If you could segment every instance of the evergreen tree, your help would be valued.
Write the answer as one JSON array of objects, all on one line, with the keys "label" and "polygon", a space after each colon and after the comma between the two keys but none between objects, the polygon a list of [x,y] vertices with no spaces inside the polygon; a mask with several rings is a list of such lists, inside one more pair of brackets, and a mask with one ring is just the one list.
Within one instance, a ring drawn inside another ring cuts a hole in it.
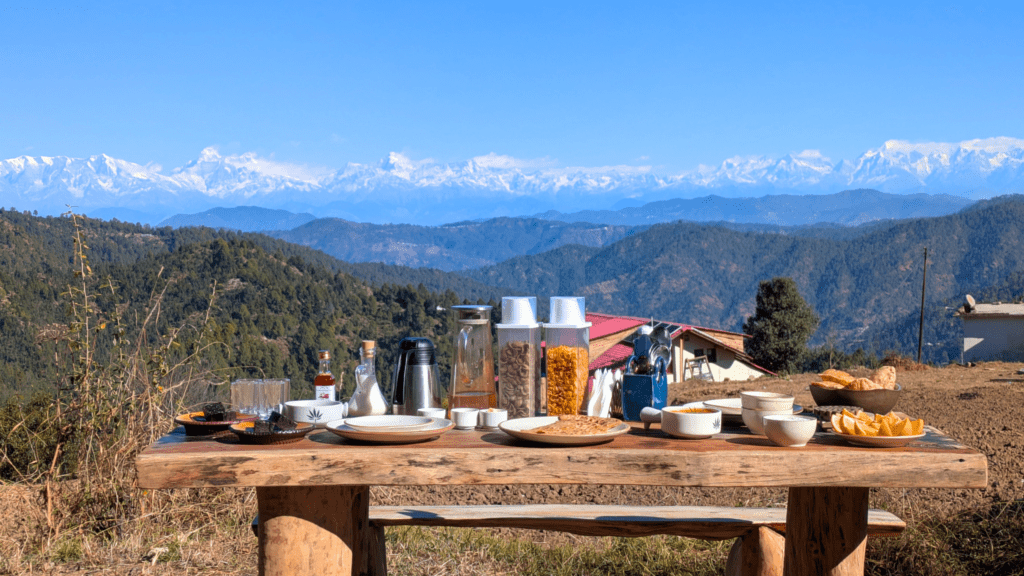
[{"label": "evergreen tree", "polygon": [[818,327],[819,318],[801,296],[793,279],[788,277],[776,277],[769,281],[761,281],[757,292],[755,314],[747,319],[743,327],[744,332],[751,336],[747,350],[758,364],[777,372],[792,372],[806,349],[807,342]]}]

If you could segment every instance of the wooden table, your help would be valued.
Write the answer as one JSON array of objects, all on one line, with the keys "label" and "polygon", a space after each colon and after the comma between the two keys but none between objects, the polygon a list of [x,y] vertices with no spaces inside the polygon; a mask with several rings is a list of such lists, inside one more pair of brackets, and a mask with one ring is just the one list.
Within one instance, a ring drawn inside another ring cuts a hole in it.
[{"label": "wooden table", "polygon": [[367,518],[370,485],[600,484],[723,487],[788,487],[785,572],[792,575],[863,574],[869,487],[935,488],[984,488],[987,483],[987,461],[983,454],[959,444],[930,427],[926,437],[904,448],[856,448],[829,434],[818,434],[805,448],[781,448],[743,430],[729,431],[706,440],[678,440],[636,424],[630,432],[604,445],[567,448],[524,444],[500,432],[451,431],[434,441],[419,444],[388,446],[352,443],[326,431],[316,431],[297,443],[266,446],[241,445],[232,437],[204,441],[187,438],[180,429],[144,450],[136,461],[140,488],[152,489],[196,487],[256,486],[260,518],[259,569],[262,575],[372,573],[371,535]]}]

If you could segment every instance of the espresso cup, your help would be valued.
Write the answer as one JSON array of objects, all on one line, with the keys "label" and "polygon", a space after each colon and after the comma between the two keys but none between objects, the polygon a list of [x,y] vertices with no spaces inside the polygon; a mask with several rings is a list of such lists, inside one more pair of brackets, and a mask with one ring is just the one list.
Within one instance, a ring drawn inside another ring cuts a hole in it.
[{"label": "espresso cup", "polygon": [[455,428],[463,430],[468,429],[474,429],[477,424],[479,410],[474,408],[453,408],[451,411],[452,420],[455,424]]}]

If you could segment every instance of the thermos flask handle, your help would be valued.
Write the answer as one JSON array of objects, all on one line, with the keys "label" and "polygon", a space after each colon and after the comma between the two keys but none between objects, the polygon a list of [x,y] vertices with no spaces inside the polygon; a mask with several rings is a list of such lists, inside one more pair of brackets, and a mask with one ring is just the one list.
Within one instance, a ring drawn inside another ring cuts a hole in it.
[{"label": "thermos flask handle", "polygon": [[398,364],[392,376],[393,385],[392,396],[392,406],[400,405],[404,404],[404,383],[407,366],[408,357],[413,351],[406,351],[398,357]]}]

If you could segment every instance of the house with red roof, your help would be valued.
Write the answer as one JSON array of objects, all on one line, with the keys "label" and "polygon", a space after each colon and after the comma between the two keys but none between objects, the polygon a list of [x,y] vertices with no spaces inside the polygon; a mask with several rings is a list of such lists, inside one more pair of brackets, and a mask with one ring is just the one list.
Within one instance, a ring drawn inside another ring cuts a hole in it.
[{"label": "house with red roof", "polygon": [[661,327],[670,335],[672,343],[668,374],[669,382],[679,382],[701,376],[708,377],[714,381],[737,380],[749,380],[774,373],[756,364],[744,350],[744,339],[749,336],[736,332],[643,318],[586,312],[586,320],[592,324],[590,331],[590,370],[623,368],[627,360],[633,353],[632,342],[641,326],[649,325],[655,328]]}]

